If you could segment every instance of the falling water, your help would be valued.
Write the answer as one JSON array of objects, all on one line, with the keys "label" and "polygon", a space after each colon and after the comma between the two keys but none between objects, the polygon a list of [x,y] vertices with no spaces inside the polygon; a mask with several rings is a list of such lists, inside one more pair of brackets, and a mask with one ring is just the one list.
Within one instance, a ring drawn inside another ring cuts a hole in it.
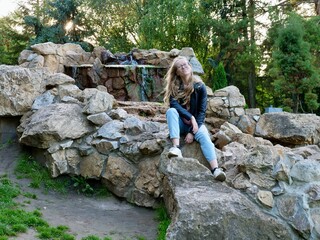
[{"label": "falling water", "polygon": [[76,80],[79,74],[79,71],[77,66],[72,66],[72,78]]},{"label": "falling water", "polygon": [[[160,69],[151,65],[138,65],[135,61],[130,59],[130,64],[121,66],[117,65],[108,65],[103,66],[103,74],[99,75],[99,82],[94,82],[92,78],[91,69],[95,67],[89,64],[76,66],[76,65],[66,67],[66,71],[75,81],[76,86],[83,90],[87,88],[95,87],[100,84],[110,88],[110,94],[112,94],[119,99],[132,99],[135,101],[161,101],[162,99],[160,95],[162,88],[160,81],[162,68]],[[123,86],[119,85],[121,78],[125,84]],[[114,89],[113,85],[117,86]]]},{"label": "falling water", "polygon": [[80,75],[78,66],[72,66],[72,69],[71,76],[75,81],[76,85],[81,89],[83,89],[83,87],[81,85],[79,77]]},{"label": "falling water", "polygon": [[146,80],[148,76],[148,72],[146,68],[144,67],[142,67],[141,70],[141,78],[140,89],[140,93],[141,101],[148,101],[147,90],[147,86],[148,88],[146,81]]}]

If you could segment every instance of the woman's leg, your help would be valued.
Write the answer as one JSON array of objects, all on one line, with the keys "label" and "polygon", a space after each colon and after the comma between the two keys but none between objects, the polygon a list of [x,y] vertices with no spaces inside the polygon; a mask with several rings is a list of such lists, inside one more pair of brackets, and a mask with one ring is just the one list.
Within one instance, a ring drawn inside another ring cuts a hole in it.
[{"label": "woman's leg", "polygon": [[207,129],[203,124],[199,129],[197,133],[195,135],[195,140],[199,142],[203,154],[209,163],[211,168],[211,171],[213,175],[216,180],[223,181],[227,178],[225,174],[222,170],[218,168],[218,164],[215,149],[215,147],[210,138],[210,137],[209,133]]},{"label": "woman's leg", "polygon": [[209,133],[205,125],[202,125],[199,129],[197,133],[195,135],[195,139],[198,143],[199,142],[202,152],[206,159],[209,163],[211,167],[211,169],[217,168],[218,166],[216,154],[215,149],[215,147],[210,138]]},{"label": "woman's leg", "polygon": [[176,109],[174,108],[169,108],[166,113],[166,117],[168,125],[170,138],[173,144],[173,146],[179,146],[180,142],[180,123],[179,125],[180,118],[178,113]]}]

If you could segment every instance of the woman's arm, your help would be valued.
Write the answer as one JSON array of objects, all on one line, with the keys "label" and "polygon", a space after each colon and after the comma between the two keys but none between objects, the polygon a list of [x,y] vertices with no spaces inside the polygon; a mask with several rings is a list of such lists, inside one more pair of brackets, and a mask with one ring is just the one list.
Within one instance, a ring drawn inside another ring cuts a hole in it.
[{"label": "woman's arm", "polygon": [[188,120],[191,120],[192,114],[190,113],[183,107],[181,105],[176,99],[171,96],[170,97],[170,107],[175,108],[178,112],[180,117],[184,118]]}]

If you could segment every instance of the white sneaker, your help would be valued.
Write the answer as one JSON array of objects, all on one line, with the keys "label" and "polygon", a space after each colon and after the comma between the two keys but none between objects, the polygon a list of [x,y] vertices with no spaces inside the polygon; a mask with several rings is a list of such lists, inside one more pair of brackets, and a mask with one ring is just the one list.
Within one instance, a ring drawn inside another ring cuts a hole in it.
[{"label": "white sneaker", "polygon": [[171,147],[169,150],[168,156],[169,158],[172,157],[178,157],[182,158],[182,154],[180,149],[176,147]]},{"label": "white sneaker", "polygon": [[214,179],[222,182],[225,181],[226,177],[225,173],[219,168],[217,168],[213,173],[213,175]]}]

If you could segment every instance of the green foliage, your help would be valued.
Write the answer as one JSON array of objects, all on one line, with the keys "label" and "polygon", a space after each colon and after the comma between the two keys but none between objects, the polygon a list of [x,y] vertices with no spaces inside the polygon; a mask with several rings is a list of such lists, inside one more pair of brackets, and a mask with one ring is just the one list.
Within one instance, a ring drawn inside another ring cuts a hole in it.
[{"label": "green foliage", "polygon": [[103,197],[101,196],[107,197],[111,196],[111,194],[106,187],[99,182],[96,181],[91,179],[91,180],[85,177],[81,176],[73,176],[72,178],[71,176],[72,186],[72,187],[76,190],[78,194],[83,194],[87,196],[98,196]]},{"label": "green foliage", "polygon": [[100,240],[100,238],[96,236],[91,235],[89,236],[88,236],[84,238],[81,239],[83,240]]},{"label": "green foliage", "polygon": [[13,140],[12,139],[8,139],[5,143],[1,144],[0,145],[0,151],[3,147],[4,148],[13,143]]},{"label": "green foliage", "polygon": [[94,190],[91,186],[87,181],[87,178],[80,176],[75,176],[73,177],[72,178],[73,182],[73,186],[77,191],[78,193],[82,193],[86,195],[89,194],[93,194]]},{"label": "green foliage", "polygon": [[29,155],[25,153],[21,154],[18,160],[18,163],[15,170],[15,174],[16,174],[18,178],[27,178],[31,179],[30,186],[30,187],[35,188],[40,188],[42,185],[46,191],[51,190],[53,190],[62,193],[66,193],[67,187],[69,185],[69,181],[65,179],[52,179],[49,171],[38,163]]},{"label": "green foliage", "polygon": [[313,93],[310,92],[305,94],[305,102],[308,103],[308,107],[312,112],[318,109],[319,108],[318,95],[314,93]]},{"label": "green foliage", "polygon": [[0,18],[0,53],[1,51],[0,60],[0,64],[2,64],[13,65],[18,63],[18,57],[21,51],[25,49],[28,43],[28,37],[19,32],[17,28],[16,23],[14,20],[14,16],[10,17],[8,17]]},{"label": "green foliage", "polygon": [[11,236],[15,236],[19,233],[26,232],[29,227],[47,226],[47,223],[40,218],[41,214],[37,211],[31,212],[27,212],[19,208],[17,203],[13,202],[14,198],[18,197],[21,193],[19,188],[15,187],[9,179],[1,176],[0,181],[0,239],[6,239]]},{"label": "green foliage", "polygon": [[5,176],[0,178],[0,206],[1,208],[6,207],[11,207],[15,205],[12,201],[12,199],[16,197],[20,194],[20,190],[12,185],[11,181],[7,178]]},{"label": "green foliage", "polygon": [[167,229],[171,222],[171,221],[167,213],[167,211],[164,205],[160,205],[156,210],[156,218],[158,222],[159,220],[158,231],[157,240],[162,240],[166,239],[166,233]]},{"label": "green foliage", "polygon": [[[80,239],[83,240],[100,240],[102,239],[98,237],[93,235],[90,235],[88,236]],[[112,240],[112,238],[110,237],[104,237],[103,240]]]},{"label": "green foliage", "polygon": [[261,77],[259,78],[258,79],[256,89],[256,95],[257,107],[261,109],[263,109],[267,106],[274,105],[274,106],[278,106],[278,105],[275,101],[273,92],[274,92],[273,86],[271,84],[271,79],[268,77]]},{"label": "green foliage", "polygon": [[30,27],[34,29],[35,38],[31,39],[30,45],[46,42],[61,43],[68,43],[68,42],[80,44],[86,50],[92,50],[92,46],[87,42],[84,41],[85,37],[89,36],[91,32],[85,25],[83,21],[84,13],[79,10],[81,6],[81,1],[75,0],[65,0],[61,1],[55,0],[51,0],[46,2],[42,11],[47,17],[46,19],[42,19],[41,16],[28,15],[24,17],[25,24]]},{"label": "green foliage", "polygon": [[100,46],[104,46],[114,52],[128,52],[133,48],[137,46],[138,38],[137,40],[136,30],[144,3],[144,1],[134,1],[120,0],[116,1],[112,0],[84,0],[82,6],[84,10],[84,17],[87,28],[92,32],[91,39],[94,41]]},{"label": "green foliage", "polygon": [[[304,27],[306,32],[305,39],[306,41],[310,43],[311,47],[311,51],[319,56],[320,54],[320,48],[319,44],[320,34],[319,30],[320,22],[320,16],[316,16],[306,20],[304,23]],[[320,62],[320,59],[318,59],[319,60]]]},{"label": "green foliage", "polygon": [[[10,237],[14,237],[21,233],[27,232],[28,229],[32,228],[36,230],[38,234],[36,237],[40,239],[50,239],[71,240],[76,239],[76,237],[67,233],[70,227],[64,226],[51,227],[47,222],[42,219],[42,214],[39,210],[28,212],[20,208],[21,204],[17,204],[14,199],[22,194],[25,197],[36,199],[35,194],[26,193],[22,193],[18,186],[14,186],[11,181],[6,175],[0,176],[0,240],[6,240]],[[40,165],[36,164],[32,158],[25,154],[20,156],[18,166],[15,172],[25,177],[33,178],[35,172],[42,176],[43,169]],[[84,240],[100,240],[100,238],[93,235],[81,238]],[[86,186],[85,180],[76,180],[85,186]],[[112,238],[108,237],[104,237],[103,240],[111,240]],[[145,239],[145,238],[137,235],[136,239]],[[29,175],[28,171],[32,172]],[[48,180],[42,179],[46,182]]]},{"label": "green foliage", "polygon": [[[275,45],[275,50],[273,56],[273,67],[269,69],[269,74],[275,78],[274,85],[276,94],[285,100],[285,106],[290,107],[294,112],[303,111],[305,107],[309,111],[316,110],[319,106],[316,99],[313,94],[316,89],[320,86],[320,81],[319,74],[315,69],[313,58],[310,52],[310,44],[304,40],[305,31],[303,25],[303,20],[299,17],[295,15],[290,15],[285,26],[278,30],[278,36]],[[308,92],[308,95],[304,97]]]},{"label": "green foliage", "polygon": [[[72,240],[76,237],[67,233],[69,229],[67,226],[50,227],[47,222],[42,219],[42,213],[38,211],[28,212],[20,208],[18,204],[14,202],[14,198],[18,197],[21,193],[20,189],[12,184],[12,183],[8,178],[4,177],[0,177],[0,239],[9,239],[9,237],[17,236],[17,234],[26,232],[29,228],[33,228],[37,230],[38,234],[37,238],[44,239],[51,239]],[[98,237],[90,236],[82,239],[99,239]],[[111,238],[103,238],[106,240]],[[23,194],[26,196],[29,194]],[[34,198],[33,196],[30,197]]]},{"label": "green foliage", "polygon": [[18,178],[27,178],[31,180],[29,186],[33,188],[37,188],[44,187],[45,191],[53,190],[54,191],[65,194],[70,186],[71,186],[79,193],[89,196],[109,196],[111,195],[107,188],[98,183],[90,184],[88,179],[84,177],[80,176],[74,176],[70,178],[57,178],[53,179],[50,174],[49,170],[40,164],[28,154],[24,153],[19,156],[18,163],[16,167],[15,172]]},{"label": "green foliage", "polygon": [[46,226],[40,226],[36,228],[39,233],[38,236],[38,238],[43,239],[55,239],[68,240],[72,240],[76,239],[75,236],[71,235],[65,232],[69,229],[69,228],[65,226],[50,227]]},{"label": "green foliage", "polygon": [[227,80],[226,75],[223,64],[221,61],[216,68],[215,67],[213,78],[212,77],[213,83],[213,91],[223,88],[227,86]]},{"label": "green foliage", "polygon": [[13,237],[25,232],[30,228],[34,228],[38,233],[38,238],[43,239],[51,239],[72,240],[76,237],[67,233],[69,228],[65,226],[50,227],[48,223],[42,219],[42,214],[38,211],[28,212],[20,208],[18,204],[14,202],[14,198],[18,197],[21,193],[20,189],[12,184],[12,183],[8,178],[4,177],[0,177],[0,239],[9,239],[9,237]]},{"label": "green foliage", "polygon": [[37,199],[37,196],[34,194],[30,193],[27,193],[23,194],[25,197],[33,199]]},{"label": "green foliage", "polygon": [[203,8],[201,4],[197,4],[192,0],[187,0],[183,1],[177,0],[156,0],[154,1],[148,1],[144,7],[144,11],[140,21],[138,32],[140,42],[139,43],[141,48],[159,48],[166,50],[170,50],[173,48],[181,48],[187,46],[192,46],[195,51],[198,52],[198,58],[203,59],[205,52],[199,50],[208,46],[210,38],[209,34],[211,18],[205,8]]},{"label": "green foliage", "polygon": [[[0,62],[8,64],[17,63],[18,54],[29,44],[51,41],[57,43],[73,42],[79,44],[87,51],[92,51],[92,46],[89,41],[97,45],[103,46],[113,52],[128,52],[134,48],[157,49],[168,51],[174,48],[192,47],[204,68],[205,74],[202,78],[211,88],[213,73],[211,58],[215,63],[223,62],[228,85],[236,85],[247,100],[249,107],[264,107],[268,104],[280,105],[286,97],[293,100],[291,108],[309,111],[315,111],[316,105],[313,98],[303,96],[307,93],[319,94],[317,85],[320,66],[320,45],[319,16],[297,21],[290,25],[286,18],[289,13],[295,11],[294,4],[272,6],[270,2],[242,1],[188,0],[184,1],[176,0],[133,1],[123,0],[62,0],[29,0],[28,4],[22,5],[13,17],[4,19],[0,26],[0,49],[3,53],[0,57]],[[281,55],[279,49],[283,48],[284,53],[294,46],[285,44],[286,40],[293,40],[294,35],[303,40],[299,53],[294,51],[290,59]],[[258,41],[266,26],[257,17],[266,12],[269,14],[272,26],[268,28],[268,37],[261,45]],[[292,75],[298,76],[298,72],[305,76],[299,76],[301,80],[301,86],[295,89],[294,96],[285,96],[290,90],[283,92],[285,83],[298,81]],[[279,36],[284,37],[284,29],[294,24],[298,24],[296,29],[283,40],[282,46],[279,41]],[[297,62],[300,66],[294,68],[288,67],[291,62]],[[268,66],[265,73],[259,70],[264,64]],[[301,25],[303,30],[300,36],[296,34]],[[67,24],[73,22],[69,29],[65,28]],[[311,72],[308,66],[313,66]],[[16,32],[17,26],[21,28]],[[314,89],[309,87],[314,84]],[[269,82],[264,81],[269,78]]]}]

